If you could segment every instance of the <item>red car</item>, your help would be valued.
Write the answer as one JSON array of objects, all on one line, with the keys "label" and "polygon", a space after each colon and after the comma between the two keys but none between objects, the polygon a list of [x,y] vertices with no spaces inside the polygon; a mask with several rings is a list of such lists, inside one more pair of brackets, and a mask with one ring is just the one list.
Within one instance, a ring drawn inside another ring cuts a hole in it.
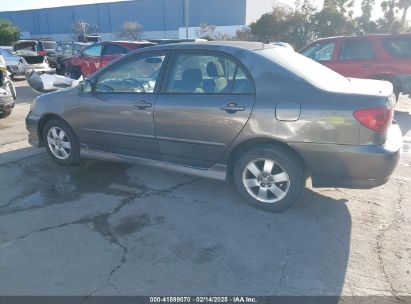
[{"label": "red car", "polygon": [[393,84],[394,92],[398,99],[399,93],[411,94],[411,34],[373,34],[375,35],[346,36],[326,38],[317,40],[304,47],[300,52],[306,56],[323,64],[333,70],[347,77],[387,80]]},{"label": "red car", "polygon": [[107,41],[96,43],[82,50],[77,56],[67,59],[65,66],[66,70],[65,72],[66,76],[77,79],[81,76],[87,77],[121,56],[134,50],[145,47],[156,45],[155,43],[147,42],[136,42],[114,41]]}]

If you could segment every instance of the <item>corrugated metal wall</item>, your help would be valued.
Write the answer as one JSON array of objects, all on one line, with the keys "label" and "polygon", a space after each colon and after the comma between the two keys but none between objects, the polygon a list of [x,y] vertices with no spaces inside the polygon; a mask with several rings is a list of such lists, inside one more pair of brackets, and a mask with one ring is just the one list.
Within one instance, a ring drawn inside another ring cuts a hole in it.
[{"label": "corrugated metal wall", "polygon": [[[40,36],[60,34],[70,34],[72,30],[72,24],[77,20],[83,20],[98,27],[101,33],[113,33],[118,32],[123,23],[127,21],[136,21],[142,24],[145,32],[158,32],[175,31],[184,26],[184,0],[136,0],[131,1],[86,5],[44,9],[10,12],[0,12],[0,18],[10,19],[23,32],[29,32],[33,36]],[[218,26],[241,25],[246,25],[246,0],[190,0],[189,18],[191,27],[195,27],[204,22]]]}]

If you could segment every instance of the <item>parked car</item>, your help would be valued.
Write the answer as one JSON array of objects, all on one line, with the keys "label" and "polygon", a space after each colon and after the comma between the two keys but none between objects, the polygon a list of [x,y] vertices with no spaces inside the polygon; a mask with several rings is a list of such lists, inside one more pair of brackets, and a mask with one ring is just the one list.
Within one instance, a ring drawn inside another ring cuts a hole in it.
[{"label": "parked car", "polygon": [[4,118],[10,115],[14,106],[15,101],[16,97],[16,91],[13,83],[11,79],[9,78],[5,60],[1,54],[0,57],[0,118]]},{"label": "parked car", "polygon": [[23,57],[13,54],[8,50],[1,48],[0,49],[0,55],[4,57],[5,63],[12,79],[15,76],[20,76],[24,75],[26,70],[28,66],[27,62],[25,61]]},{"label": "parked car", "polygon": [[59,75],[64,75],[64,74],[66,70],[66,61],[74,56],[78,55],[85,48],[91,45],[91,43],[86,43],[70,41],[65,41],[63,42],[59,42],[57,43],[56,52],[56,58],[57,62],[56,73]]},{"label": "parked car", "polygon": [[323,64],[337,72],[347,77],[365,78],[385,80],[391,82],[394,88],[394,92],[397,98],[401,92],[405,94],[411,94],[411,34],[376,34],[374,35],[348,36],[335,37],[320,39],[313,42],[308,45],[301,50],[302,54]]},{"label": "parked car", "polygon": [[105,66],[109,63],[123,55],[128,53],[131,51],[142,48],[155,45],[154,43],[143,41],[137,42],[115,41],[106,41],[102,42],[96,43],[82,50],[79,54],[65,61],[65,65],[66,69],[64,74],[74,79],[78,79],[80,76],[87,77],[89,76],[99,69]]},{"label": "parked car", "polygon": [[69,165],[76,163],[83,157],[148,164],[200,176],[233,181],[240,194],[251,204],[262,209],[277,212],[283,211],[297,201],[305,185],[306,177],[311,176],[313,187],[371,188],[386,183],[399,160],[402,141],[401,131],[396,123],[392,121],[394,100],[392,84],[384,81],[356,79],[348,79],[319,64],[281,46],[267,45],[255,42],[213,42],[203,43],[163,45],[143,49],[125,56],[97,72],[77,88],[40,96],[34,102],[26,120],[30,143],[36,146],[45,147],[50,157],[60,164]]},{"label": "parked car", "polygon": [[54,72],[54,69],[49,65],[53,64],[48,59],[55,57],[55,42],[50,41],[28,40],[20,40],[13,45],[13,49],[15,53],[19,56],[23,57],[28,64],[27,70],[33,70],[37,72],[44,73],[49,73]]}]

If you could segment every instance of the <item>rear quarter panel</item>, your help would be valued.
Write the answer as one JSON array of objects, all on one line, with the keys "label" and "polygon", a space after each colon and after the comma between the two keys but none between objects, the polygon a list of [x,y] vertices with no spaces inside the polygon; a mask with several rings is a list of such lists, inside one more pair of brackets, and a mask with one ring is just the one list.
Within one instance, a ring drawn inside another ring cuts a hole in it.
[{"label": "rear quarter panel", "polygon": [[[226,159],[232,150],[241,143],[255,138],[270,139],[286,143],[312,143],[352,145],[379,143],[381,139],[381,135],[367,129],[358,123],[353,116],[353,112],[358,109],[386,105],[386,99],[382,97],[356,94],[345,94],[322,90],[271,61],[259,55],[254,55],[242,60],[244,64],[248,68],[256,83],[256,100],[254,108],[249,120],[244,129],[225,153],[224,158]],[[276,118],[276,106],[281,102],[296,102],[300,104],[301,112],[297,121],[281,121]]]}]

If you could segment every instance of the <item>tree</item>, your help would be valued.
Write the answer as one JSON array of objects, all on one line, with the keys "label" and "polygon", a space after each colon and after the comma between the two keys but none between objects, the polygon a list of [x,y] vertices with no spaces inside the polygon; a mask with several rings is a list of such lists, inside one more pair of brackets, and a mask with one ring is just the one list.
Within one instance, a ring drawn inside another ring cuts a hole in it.
[{"label": "tree", "polygon": [[217,26],[205,23],[201,23],[198,30],[196,30],[196,32],[197,38],[209,40],[217,40],[216,27]]},{"label": "tree", "polygon": [[12,43],[18,40],[20,36],[20,32],[18,28],[14,26],[13,25],[9,20],[1,19],[0,20],[0,45],[12,45]]},{"label": "tree", "polygon": [[119,34],[118,32],[118,37],[123,38],[129,40],[139,40],[143,31],[143,27],[138,22],[134,22],[128,21],[129,22],[125,22],[121,28]]},{"label": "tree", "polygon": [[346,18],[343,13],[339,12],[337,9],[329,7],[324,7],[321,11],[314,14],[313,19],[313,32],[316,37],[327,37],[341,35],[349,35],[353,34],[354,30],[354,26],[352,21]]},{"label": "tree", "polygon": [[72,25],[72,29],[75,39],[76,39],[80,36],[84,36],[89,34],[96,33],[98,32],[98,28],[96,25],[92,24],[89,23],[83,20],[76,20]]},{"label": "tree", "polygon": [[250,27],[244,27],[236,31],[236,35],[232,38],[235,40],[242,41],[253,41],[256,39],[253,34]]},{"label": "tree", "polygon": [[299,49],[314,38],[311,24],[313,14],[317,11],[310,1],[311,0],[297,0],[294,11],[286,9],[282,7],[274,7],[272,12],[264,15],[258,20],[250,25],[251,31],[251,36],[256,40],[266,42],[282,41],[292,44],[295,48]]},{"label": "tree", "polygon": [[407,24],[407,20],[406,22],[408,10],[411,5],[411,0],[399,0],[397,5],[399,9],[402,9],[402,13],[401,22],[402,27],[405,28]]}]

